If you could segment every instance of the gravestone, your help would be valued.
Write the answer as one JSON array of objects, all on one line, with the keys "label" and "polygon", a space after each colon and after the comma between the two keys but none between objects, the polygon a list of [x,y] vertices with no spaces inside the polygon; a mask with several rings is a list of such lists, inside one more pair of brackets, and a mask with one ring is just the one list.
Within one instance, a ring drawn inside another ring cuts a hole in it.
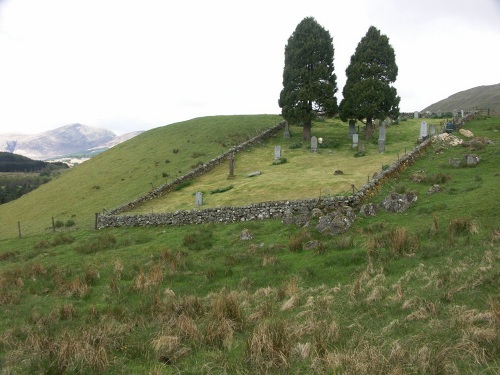
[{"label": "gravestone", "polygon": [[352,143],[352,148],[356,148],[358,145],[358,138],[360,136],[356,133],[354,134],[353,134],[352,138],[353,142]]},{"label": "gravestone", "polygon": [[378,142],[378,147],[379,153],[381,153],[385,152],[385,139],[379,139]]},{"label": "gravestone", "polygon": [[464,118],[464,110],[461,110],[461,117]]},{"label": "gravestone", "polygon": [[425,140],[428,136],[428,130],[427,123],[424,121],[422,121],[420,127],[420,132],[419,141],[421,141]]},{"label": "gravestone", "polygon": [[439,118],[442,116],[442,112],[440,111],[439,112],[438,110],[437,115]]},{"label": "gravestone", "polygon": [[290,138],[291,136],[289,129],[289,125],[287,121],[285,121],[285,127],[284,134],[284,138]]},{"label": "gravestone", "polygon": [[313,152],[317,153],[318,151],[318,140],[316,136],[312,136],[311,139],[311,152]]},{"label": "gravestone", "polygon": [[432,136],[436,135],[436,126],[435,124],[431,124],[430,126],[429,124],[429,135]]},{"label": "gravestone", "polygon": [[364,141],[360,141],[360,143],[359,141],[357,145],[358,153],[360,153],[361,154],[365,152],[365,146],[363,142]]},{"label": "gravestone", "polygon": [[281,159],[281,145],[280,147],[279,145],[274,147],[274,159],[276,160]]},{"label": "gravestone", "polygon": [[234,154],[230,154],[228,157],[229,165],[229,174],[228,178],[234,178],[235,160],[235,156]]},{"label": "gravestone", "polygon": [[414,112],[414,117],[415,119],[419,118],[419,112],[417,111]]},{"label": "gravestone", "polygon": [[386,139],[386,126],[385,124],[381,124],[379,128],[379,141],[381,140],[385,141]]},{"label": "gravestone", "polygon": [[195,203],[197,207],[202,206],[203,202],[202,199],[203,201],[203,193],[201,192],[196,192],[195,199]]},{"label": "gravestone", "polygon": [[348,135],[351,140],[356,132],[355,126],[355,122],[354,120],[350,120],[349,123],[349,130]]}]

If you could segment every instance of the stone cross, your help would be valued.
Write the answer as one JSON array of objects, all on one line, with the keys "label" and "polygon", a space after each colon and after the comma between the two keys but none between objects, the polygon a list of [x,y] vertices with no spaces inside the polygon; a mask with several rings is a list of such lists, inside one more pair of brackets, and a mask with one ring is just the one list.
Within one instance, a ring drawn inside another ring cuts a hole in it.
[{"label": "stone cross", "polygon": [[232,152],[228,157],[229,165],[229,174],[228,178],[232,178],[234,177],[235,161],[235,156]]},{"label": "stone cross", "polygon": [[279,145],[274,147],[274,159],[276,160],[281,159],[281,145],[280,147]]},{"label": "stone cross", "polygon": [[349,131],[348,135],[351,140],[353,136],[356,132],[355,126],[355,122],[354,120],[350,120],[349,123]]},{"label": "stone cross", "polygon": [[287,121],[285,121],[285,127],[284,134],[284,138],[290,138],[291,136],[289,129],[289,125]]},{"label": "stone cross", "polygon": [[195,199],[195,203],[197,207],[202,206],[203,202],[203,193],[201,192],[196,192]]},{"label": "stone cross", "polygon": [[352,138],[353,142],[352,143],[352,148],[356,148],[358,145],[358,138],[360,136],[356,133],[354,134],[353,134]]},{"label": "stone cross", "polygon": [[311,152],[313,152],[317,153],[318,151],[318,140],[316,136],[312,136],[311,139]]}]

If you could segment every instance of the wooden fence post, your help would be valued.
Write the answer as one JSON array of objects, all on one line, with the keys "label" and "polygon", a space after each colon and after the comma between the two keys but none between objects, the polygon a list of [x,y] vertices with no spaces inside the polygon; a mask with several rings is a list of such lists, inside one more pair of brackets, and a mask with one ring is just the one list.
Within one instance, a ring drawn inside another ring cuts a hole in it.
[{"label": "wooden fence post", "polygon": [[95,230],[99,229],[98,228],[98,221],[99,213],[95,213]]},{"label": "wooden fence post", "polygon": [[20,239],[22,237],[21,232],[21,225],[19,221],[18,222],[18,234]]}]

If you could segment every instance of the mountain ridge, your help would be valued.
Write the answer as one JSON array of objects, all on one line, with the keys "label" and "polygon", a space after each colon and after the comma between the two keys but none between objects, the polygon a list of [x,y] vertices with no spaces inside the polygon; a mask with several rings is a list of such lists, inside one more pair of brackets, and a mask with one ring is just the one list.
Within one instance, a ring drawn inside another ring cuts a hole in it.
[{"label": "mountain ridge", "polygon": [[440,111],[445,112],[452,112],[456,109],[460,110],[489,109],[492,114],[500,114],[500,82],[499,84],[479,86],[455,93],[446,98],[441,100],[426,107],[420,112],[436,112]]},{"label": "mountain ridge", "polygon": [[100,128],[92,127],[78,123],[74,123],[36,134],[29,134],[7,133],[0,134],[0,151],[4,151],[19,154],[37,160],[47,160],[74,154],[90,153],[89,154],[108,149],[141,133],[140,131],[133,132],[118,136],[113,132],[109,130]]}]

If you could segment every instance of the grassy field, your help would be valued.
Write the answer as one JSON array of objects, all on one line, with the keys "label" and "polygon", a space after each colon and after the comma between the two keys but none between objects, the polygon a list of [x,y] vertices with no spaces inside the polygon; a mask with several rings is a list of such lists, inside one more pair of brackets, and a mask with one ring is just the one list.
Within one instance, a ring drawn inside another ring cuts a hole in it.
[{"label": "grassy field", "polygon": [[[500,118],[478,119],[466,126],[482,139],[490,139],[493,143],[478,142],[466,148],[435,143],[419,161],[397,178],[388,181],[372,201],[379,202],[390,192],[416,191],[419,200],[403,214],[379,213],[377,217],[359,217],[349,231],[338,237],[323,236],[315,229],[314,220],[306,227],[285,226],[278,220],[234,224],[157,228],[116,228],[97,232],[80,228],[62,228],[58,232],[0,240],[0,367],[2,373],[171,374],[477,374],[497,374],[500,370],[500,225],[498,218],[500,197],[498,161],[500,157]],[[419,124],[410,122],[389,128],[386,154],[379,155],[374,144],[368,145],[366,157],[355,158],[347,143],[312,156],[306,148],[288,149],[280,137],[286,164],[271,166],[275,140],[244,153],[237,161],[236,180],[207,182],[206,190],[234,183],[234,189],[212,196],[227,196],[240,188],[239,170],[263,170],[262,177],[310,158],[317,164],[324,159],[329,173],[338,168],[349,174],[347,164],[364,160],[369,174],[378,170],[386,156],[391,160],[414,140]],[[482,158],[477,167],[452,168],[447,160],[473,152]],[[318,135],[326,139],[341,126],[328,122],[314,124]],[[338,166],[331,160],[343,152],[349,160]],[[436,182],[444,190],[432,195],[426,192]],[[245,158],[255,155],[258,161],[245,166]],[[251,233],[252,240],[240,240],[243,230]],[[401,143],[391,145],[391,137],[398,132]]]}]

